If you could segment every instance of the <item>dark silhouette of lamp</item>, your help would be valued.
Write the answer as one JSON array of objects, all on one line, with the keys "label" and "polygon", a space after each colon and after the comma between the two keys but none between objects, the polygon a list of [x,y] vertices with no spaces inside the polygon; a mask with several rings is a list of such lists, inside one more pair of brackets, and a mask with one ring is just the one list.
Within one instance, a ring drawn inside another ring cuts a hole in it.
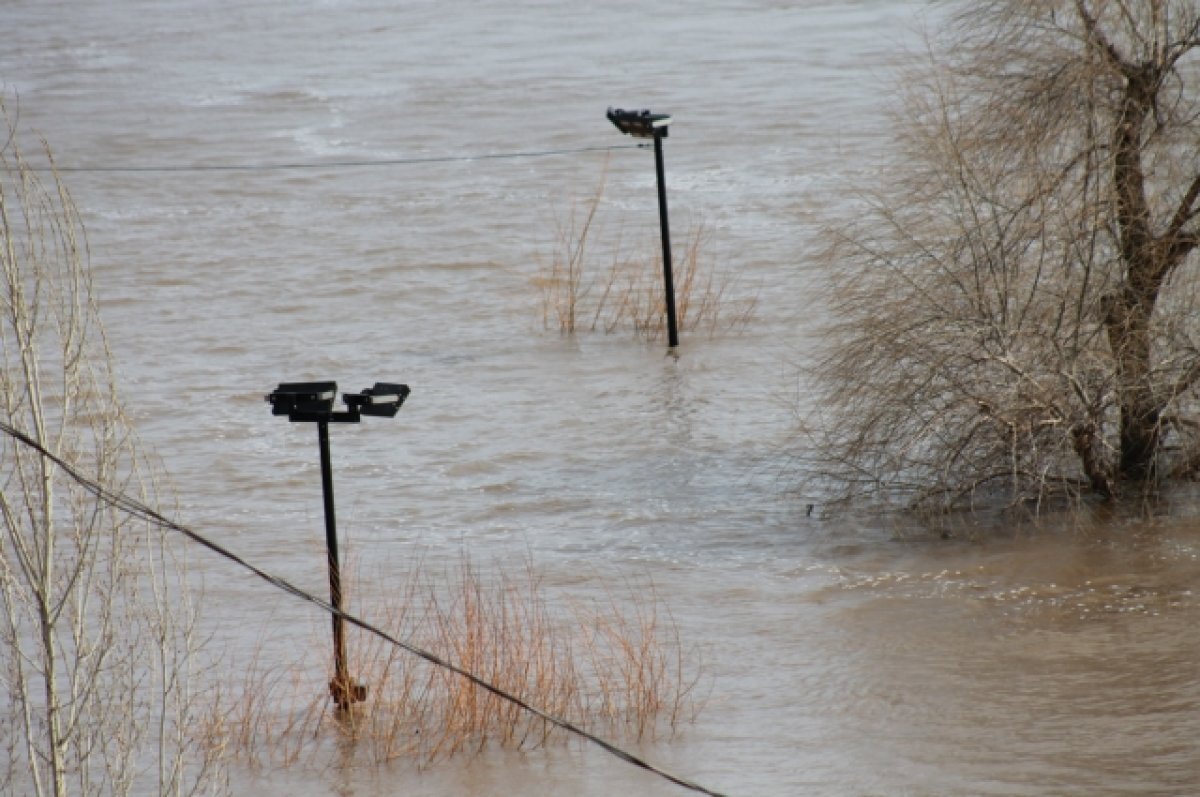
[{"label": "dark silhouette of lamp", "polygon": [[655,153],[659,210],[663,257],[664,284],[669,346],[676,347],[678,342],[671,253],[662,143],[662,139],[668,136],[672,117],[666,114],[653,114],[649,110],[633,111],[609,108],[606,117],[623,133],[639,138],[653,138]]},{"label": "dark silhouette of lamp", "polygon": [[342,596],[328,427],[329,423],[357,423],[364,416],[394,417],[410,392],[405,384],[379,383],[358,393],[347,393],[342,398],[348,409],[342,411],[333,410],[338,388],[335,381],[320,382],[282,383],[265,400],[272,405],[272,415],[287,416],[290,422],[317,422],[321,465],[329,575],[334,655],[334,676],[330,684],[330,693],[339,710],[347,710],[351,704],[366,699],[366,684],[352,680],[347,671],[342,610]]}]

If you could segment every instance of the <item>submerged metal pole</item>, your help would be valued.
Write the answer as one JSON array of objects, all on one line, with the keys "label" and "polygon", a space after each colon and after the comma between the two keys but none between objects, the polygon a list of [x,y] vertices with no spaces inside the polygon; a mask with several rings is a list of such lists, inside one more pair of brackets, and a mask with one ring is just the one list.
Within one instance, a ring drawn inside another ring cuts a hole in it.
[{"label": "submerged metal pole", "polygon": [[330,588],[330,602],[336,612],[331,615],[334,656],[334,677],[330,684],[330,691],[338,709],[347,709],[353,700],[353,692],[347,672],[345,653],[344,626],[342,615],[342,597],[330,450],[328,420],[318,420],[318,432],[320,453]]},{"label": "submerged metal pole", "polygon": [[655,150],[659,210],[663,257],[664,285],[669,347],[676,347],[678,343],[672,260],[671,254],[662,142],[666,128],[655,128],[653,137]]},{"label": "submerged metal pole", "polygon": [[339,712],[347,710],[352,703],[364,701],[367,695],[367,685],[356,679],[352,680],[347,670],[341,581],[329,433],[329,423],[358,423],[362,416],[394,417],[410,391],[407,385],[395,383],[380,383],[356,393],[342,395],[348,410],[338,412],[333,409],[337,394],[337,383],[333,381],[281,383],[266,399],[272,406],[272,415],[287,417],[290,422],[317,422],[325,519],[334,661],[334,674],[328,688]]}]

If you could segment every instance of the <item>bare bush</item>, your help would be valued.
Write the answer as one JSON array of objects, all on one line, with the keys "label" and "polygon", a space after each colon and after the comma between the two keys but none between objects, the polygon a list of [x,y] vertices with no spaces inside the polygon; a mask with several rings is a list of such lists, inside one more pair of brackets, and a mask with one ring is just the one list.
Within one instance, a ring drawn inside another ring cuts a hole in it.
[{"label": "bare bush", "polygon": [[831,231],[821,261],[833,284],[828,349],[813,371],[822,414],[811,415],[824,488],[839,497],[898,497],[927,507],[969,504],[983,496],[1038,500],[1053,494],[1116,496],[1126,484],[1140,490],[1196,471],[1200,316],[1196,247],[1200,240],[1200,11],[1191,0],[995,0],[970,4],[932,45],[929,66],[911,75],[895,167],[867,197],[864,211]]},{"label": "bare bush", "polygon": [[[583,331],[611,333],[624,329],[650,341],[666,335],[666,307],[664,295],[662,258],[657,241],[637,246],[632,255],[625,250],[623,236],[618,232],[607,241],[599,219],[606,182],[603,178],[594,193],[582,204],[574,204],[565,220],[559,220],[555,229],[557,238],[552,256],[535,281],[542,293],[543,325],[548,329],[556,323],[560,333],[568,335]],[[712,262],[710,233],[701,223],[685,231],[683,256],[674,258],[673,268],[677,326],[680,331],[703,332],[711,336],[721,331],[740,329],[752,321],[757,302],[754,297],[735,298],[732,276]],[[597,257],[593,249],[601,245],[608,254]]]},{"label": "bare bush", "polygon": [[[521,574],[483,574],[465,556],[458,566],[436,576],[421,567],[388,581],[396,587],[373,603],[377,608],[358,612],[383,628],[544,711],[585,728],[641,739],[671,732],[699,710],[695,692],[700,669],[681,643],[676,625],[651,587],[637,583],[601,602],[579,602],[570,610],[553,611],[538,573],[529,563]],[[563,734],[556,727],[455,674],[421,661],[375,636],[353,636],[349,658],[352,674],[369,685],[367,700],[331,717],[320,678],[304,677],[293,668],[271,668],[258,659],[243,668],[245,683],[227,696],[207,724],[210,740],[250,764],[320,766],[322,762],[380,764],[399,759],[426,765],[443,758],[489,749],[534,749]]]},{"label": "bare bush", "polygon": [[[191,748],[189,735],[197,699],[189,680],[197,641],[185,574],[159,530],[122,514],[68,477],[49,457],[7,435],[0,438],[0,692],[6,704],[0,716],[0,779],[4,793],[37,795],[190,794],[219,784],[212,750]],[[149,498],[154,486],[118,400],[111,359],[92,293],[87,248],[79,216],[43,142],[36,168],[23,157],[18,132],[6,126],[0,170],[0,419],[51,453],[112,491]]]}]

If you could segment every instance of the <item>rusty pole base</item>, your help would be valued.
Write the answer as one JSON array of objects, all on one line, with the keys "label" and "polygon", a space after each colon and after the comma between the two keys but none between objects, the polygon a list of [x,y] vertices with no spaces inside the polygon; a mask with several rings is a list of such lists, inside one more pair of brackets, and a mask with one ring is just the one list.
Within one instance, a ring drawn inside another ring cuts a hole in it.
[{"label": "rusty pole base", "polygon": [[330,694],[339,710],[346,710],[354,703],[366,701],[368,689],[366,684],[360,681],[353,681],[348,678],[341,679],[333,678],[329,684]]}]

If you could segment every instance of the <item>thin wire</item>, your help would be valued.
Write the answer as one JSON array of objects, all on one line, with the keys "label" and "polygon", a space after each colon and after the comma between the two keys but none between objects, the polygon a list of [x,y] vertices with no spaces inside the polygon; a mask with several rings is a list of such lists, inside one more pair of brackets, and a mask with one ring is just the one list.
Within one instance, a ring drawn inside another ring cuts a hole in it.
[{"label": "thin wire", "polygon": [[99,499],[128,514],[180,534],[245,569],[277,588],[390,643],[436,666],[450,671],[492,694],[515,705],[541,719],[591,742],[619,759],[687,789],[712,797],[727,797],[681,776],[675,775],[566,720],[551,714],[500,688],[478,676],[434,654],[394,637],[381,629],[351,614],[336,608],[330,603],[250,563],[219,544],[186,527],[167,518],[148,506],[126,495],[112,491],[80,473],[71,465],[22,432],[4,422],[0,422],[0,431],[33,449],[59,467],[72,479]]},{"label": "thin wire", "polygon": [[645,143],[607,146],[492,153],[473,155],[419,157],[410,158],[268,163],[248,164],[168,164],[146,165],[90,166],[53,166],[35,167],[39,171],[56,171],[62,173],[164,173],[187,172],[240,172],[391,167],[490,160],[538,158],[592,152],[602,152],[626,149],[645,148]]}]

